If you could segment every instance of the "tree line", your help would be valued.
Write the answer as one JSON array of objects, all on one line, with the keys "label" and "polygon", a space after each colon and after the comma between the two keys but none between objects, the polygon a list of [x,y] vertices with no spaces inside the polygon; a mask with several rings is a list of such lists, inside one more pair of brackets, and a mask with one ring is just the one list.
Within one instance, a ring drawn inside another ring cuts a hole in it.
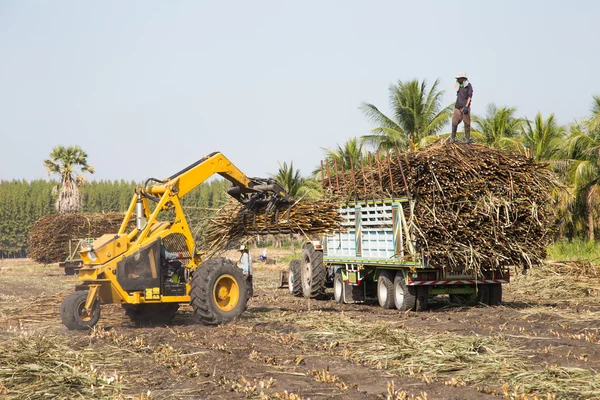
[{"label": "tree line", "polygon": [[[57,181],[35,180],[31,181],[19,180],[7,181],[3,179],[0,183],[0,258],[15,257],[25,257],[27,253],[29,230],[32,224],[42,216],[57,213],[56,202],[58,194],[56,190]],[[100,180],[87,183],[79,186],[82,212],[122,212],[126,211],[132,199],[135,189],[139,184],[132,181],[112,181]],[[228,198],[226,191],[232,184],[228,181],[220,179],[204,183],[191,192],[182,199],[182,205],[187,215],[191,229],[197,232],[199,227],[212,213],[226,202]]]}]

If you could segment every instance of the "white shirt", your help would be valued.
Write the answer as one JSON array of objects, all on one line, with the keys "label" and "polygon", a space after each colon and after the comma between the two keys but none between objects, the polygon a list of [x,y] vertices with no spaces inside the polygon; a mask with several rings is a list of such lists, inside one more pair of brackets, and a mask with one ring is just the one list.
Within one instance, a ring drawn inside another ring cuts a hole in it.
[{"label": "white shirt", "polygon": [[241,257],[240,262],[242,264],[242,268],[244,275],[252,275],[252,259],[251,255],[247,252],[244,252]]}]

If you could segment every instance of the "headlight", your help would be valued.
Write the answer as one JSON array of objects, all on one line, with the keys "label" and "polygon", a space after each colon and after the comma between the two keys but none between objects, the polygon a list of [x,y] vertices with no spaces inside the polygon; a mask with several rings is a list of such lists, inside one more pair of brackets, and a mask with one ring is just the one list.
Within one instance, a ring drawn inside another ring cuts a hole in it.
[{"label": "headlight", "polygon": [[90,257],[91,262],[95,262],[97,260],[97,256],[95,252],[91,251],[88,254],[89,259]]}]

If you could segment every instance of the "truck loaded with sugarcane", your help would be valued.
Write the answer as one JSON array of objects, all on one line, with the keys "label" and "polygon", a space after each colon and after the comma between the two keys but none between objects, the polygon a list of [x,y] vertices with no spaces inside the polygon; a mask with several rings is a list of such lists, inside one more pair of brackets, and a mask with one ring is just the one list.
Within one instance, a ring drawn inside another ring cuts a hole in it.
[{"label": "truck loaded with sugarcane", "polygon": [[339,303],[354,303],[376,298],[381,307],[420,311],[426,309],[430,298],[446,293],[455,303],[498,305],[502,300],[502,285],[510,282],[510,272],[525,270],[545,259],[546,246],[552,235],[553,217],[550,193],[556,188],[555,178],[545,165],[524,157],[476,145],[451,144],[444,146],[434,146],[415,152],[377,155],[342,169],[335,161],[322,166],[321,179],[325,194],[337,200],[337,209],[340,220],[337,228],[306,241],[301,257],[289,264],[289,290],[293,295],[317,298],[324,296],[326,286],[332,285],[335,300]]}]

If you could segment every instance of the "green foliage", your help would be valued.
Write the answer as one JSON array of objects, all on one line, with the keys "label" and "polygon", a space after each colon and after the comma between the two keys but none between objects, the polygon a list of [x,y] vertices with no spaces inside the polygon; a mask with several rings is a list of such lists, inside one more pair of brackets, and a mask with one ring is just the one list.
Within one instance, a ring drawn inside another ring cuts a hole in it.
[{"label": "green foliage", "polygon": [[516,112],[516,108],[498,107],[494,104],[489,104],[487,110],[487,114],[483,117],[473,116],[473,124],[476,130],[482,136],[474,135],[477,140],[491,147],[509,149],[517,149],[519,145],[518,137],[522,130],[524,119],[515,117]]},{"label": "green foliage", "polygon": [[285,190],[293,197],[297,197],[298,192],[303,185],[304,181],[300,173],[300,169],[294,169],[293,161],[288,165],[287,162],[283,162],[283,164],[279,163],[279,168],[277,173],[270,176],[273,178],[284,187]]},{"label": "green foliage", "polygon": [[562,240],[556,242],[548,246],[548,259],[555,261],[588,261],[598,263],[600,260],[600,243],[581,239],[573,239],[572,241]]},{"label": "green foliage", "polygon": [[439,79],[428,89],[426,81],[413,80],[405,82],[399,80],[397,84],[389,85],[389,102],[394,117],[389,117],[380,111],[375,105],[364,102],[360,108],[368,119],[378,126],[371,130],[371,134],[363,136],[364,142],[373,146],[379,150],[406,149],[417,143],[426,136],[438,134],[451,116],[453,105],[442,107],[441,102],[444,92],[438,89]]},{"label": "green foliage", "polygon": [[[56,181],[35,180],[30,182],[21,180],[0,181],[0,257],[23,257],[27,254],[29,230],[32,224],[42,216],[55,213],[53,188],[57,185]],[[132,200],[136,186],[135,182],[122,181],[93,181],[81,187],[82,212],[122,212],[126,211]],[[192,231],[198,236],[205,221],[230,198],[225,191],[232,185],[227,180],[212,180],[201,185],[186,195],[182,200],[182,204]]]}]

